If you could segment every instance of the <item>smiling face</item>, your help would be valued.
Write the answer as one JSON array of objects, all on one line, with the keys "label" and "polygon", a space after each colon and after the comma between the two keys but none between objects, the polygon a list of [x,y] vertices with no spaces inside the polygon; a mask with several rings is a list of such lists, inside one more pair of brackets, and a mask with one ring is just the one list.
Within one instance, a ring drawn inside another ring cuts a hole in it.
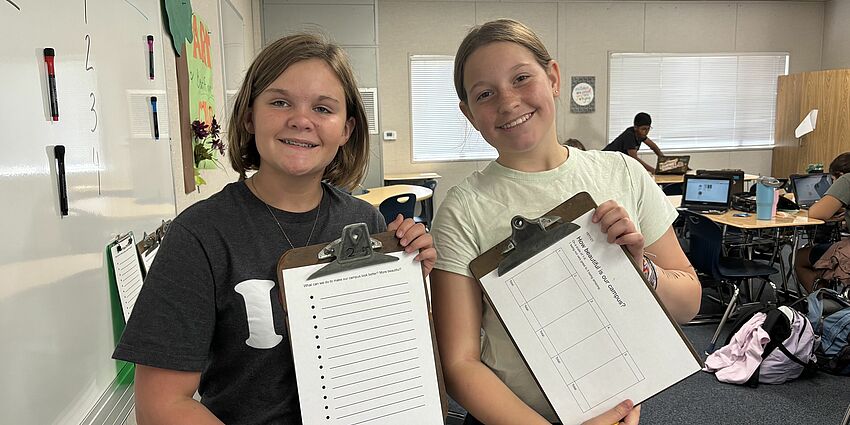
[{"label": "smiling face", "polygon": [[327,63],[320,59],[309,59],[292,64],[256,97],[246,118],[246,128],[254,136],[260,157],[260,170],[266,173],[287,177],[306,177],[320,179],[341,146],[347,142],[354,127],[354,118],[347,118],[344,88],[339,79]]},{"label": "smiling face", "polygon": [[531,51],[516,43],[499,41],[484,45],[470,55],[465,64],[463,81],[467,96],[466,102],[461,102],[461,109],[472,124],[492,146],[498,150],[501,158],[507,154],[526,154],[545,150],[557,145],[554,94],[560,85],[559,66],[552,60],[546,69],[540,65]]}]

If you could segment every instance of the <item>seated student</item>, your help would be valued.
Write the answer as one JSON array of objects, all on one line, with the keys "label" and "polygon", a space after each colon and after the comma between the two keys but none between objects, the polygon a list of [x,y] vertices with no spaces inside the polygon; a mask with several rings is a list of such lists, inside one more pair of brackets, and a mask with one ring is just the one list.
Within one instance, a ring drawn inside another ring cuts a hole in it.
[{"label": "seated student", "polygon": [[655,168],[639,158],[637,153],[642,143],[646,143],[657,156],[663,156],[663,153],[653,141],[647,137],[648,133],[651,128],[651,118],[649,114],[641,112],[634,117],[634,126],[627,128],[611,142],[602,149],[604,151],[614,151],[626,154],[637,160],[645,169],[651,173],[655,173]]},{"label": "seated student", "polygon": [[573,138],[569,138],[561,144],[565,146],[572,147],[585,151],[586,149],[582,142],[577,139]]},{"label": "seated student", "polygon": [[[649,175],[633,159],[617,153],[574,149],[558,144],[556,124],[556,102],[561,84],[559,67],[536,34],[519,22],[502,18],[473,28],[463,40],[455,57],[454,82],[464,116],[498,152],[498,158],[449,190],[437,213],[432,232],[440,256],[431,277],[434,323],[448,393],[469,412],[466,424],[548,424],[558,419],[514,346],[509,336],[469,271],[469,262],[511,234],[509,222],[515,213],[528,217],[541,216],[578,192],[587,191],[600,204],[593,216],[610,243],[625,246],[634,258],[644,263],[644,271],[651,280],[657,275],[657,295],[679,323],[688,321],[699,311],[701,288],[694,270],[682,250],[670,225],[678,214]],[[591,424],[638,423],[638,410],[628,401],[587,423]]]},{"label": "seated student", "polygon": [[[850,202],[850,165],[850,152],[846,152],[837,156],[831,163],[829,167],[829,172],[835,180],[822,198],[809,208],[808,213],[809,217],[825,220],[843,212],[845,216],[845,222],[850,223],[850,210],[845,209]],[[798,280],[807,291],[811,292],[814,288],[815,282],[818,276],[813,266],[833,243],[824,243],[802,248],[796,253],[795,268]]]},{"label": "seated student", "polygon": [[[135,371],[136,416],[139,424],[302,424],[292,353],[276,280],[276,265],[281,254],[290,249],[334,241],[347,224],[365,222],[371,234],[393,229],[408,253],[420,249],[416,259],[423,263],[423,274],[428,272],[437,255],[423,225],[398,217],[388,225],[376,208],[336,188],[352,188],[365,174],[369,152],[368,124],[351,65],[342,49],[314,35],[297,34],[272,42],[260,52],[247,72],[233,107],[228,130],[229,158],[240,179],[182,212],[174,221],[151,268],[113,357],[138,364]],[[257,314],[264,304],[271,314]],[[192,398],[196,391],[201,395],[200,402]],[[245,171],[257,171],[248,178]]]}]

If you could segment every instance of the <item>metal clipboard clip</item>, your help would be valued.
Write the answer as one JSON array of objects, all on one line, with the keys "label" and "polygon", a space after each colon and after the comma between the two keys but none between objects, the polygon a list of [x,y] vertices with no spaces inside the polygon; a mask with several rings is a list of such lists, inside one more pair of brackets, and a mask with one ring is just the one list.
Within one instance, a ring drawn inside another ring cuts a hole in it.
[{"label": "metal clipboard clip", "polygon": [[147,255],[160,245],[172,221],[173,220],[162,220],[161,226],[151,233],[144,232],[142,240],[138,245],[138,250],[141,255]]},{"label": "metal clipboard clip", "polygon": [[116,246],[116,251],[120,253],[124,249],[128,248],[132,240],[132,231],[122,235],[120,234],[115,236],[111,244]]},{"label": "metal clipboard clip", "polygon": [[371,238],[366,223],[357,223],[348,225],[343,228],[341,238],[325,246],[317,255],[319,260],[323,260],[335,257],[334,261],[326,265],[309,276],[308,280],[358,268],[391,262],[400,260],[399,258],[373,251],[382,248],[382,242]]},{"label": "metal clipboard clip", "polygon": [[581,227],[571,222],[560,224],[547,229],[551,225],[561,221],[561,216],[544,216],[537,219],[530,219],[517,215],[511,219],[512,234],[507,247],[501,254],[508,254],[499,264],[497,270],[498,276],[505,274],[523,262],[580,228]]}]

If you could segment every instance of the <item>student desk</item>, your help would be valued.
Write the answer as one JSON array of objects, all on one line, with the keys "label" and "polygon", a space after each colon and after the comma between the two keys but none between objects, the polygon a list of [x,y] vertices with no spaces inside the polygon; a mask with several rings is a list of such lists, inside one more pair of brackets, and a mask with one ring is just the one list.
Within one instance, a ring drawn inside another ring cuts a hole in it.
[{"label": "student desk", "polygon": [[417,181],[419,182],[427,180],[437,180],[441,178],[441,175],[433,172],[424,172],[420,173],[404,173],[388,174],[384,176],[384,181],[387,182],[399,183],[400,182],[408,182]]},{"label": "student desk", "polygon": [[[799,245],[799,230],[806,227],[825,224],[823,220],[808,217],[808,213],[805,209],[793,212],[777,211],[776,216],[769,220],[757,220],[755,212],[746,217],[735,217],[742,211],[730,210],[723,214],[702,214],[706,217],[724,227],[724,236],[726,232],[726,226],[731,226],[741,230],[752,241],[752,233],[773,228],[774,250],[773,258],[776,258],[781,242],[780,229],[787,228],[792,228],[791,244],[792,248],[789,267],[789,271],[793,271],[793,267]],[[783,289],[788,291],[788,275],[785,271],[780,254],[779,259],[780,268],[782,269]],[[672,204],[677,207],[681,204],[681,195],[667,197]]]},{"label": "student desk", "polygon": [[[657,175],[653,175],[656,183],[660,185],[666,184],[683,183],[684,181],[684,175],[659,175],[655,174]],[[755,181],[760,176],[753,174],[748,174],[744,173],[744,181]],[[695,174],[695,171],[689,171],[688,174]]]},{"label": "student desk", "polygon": [[367,189],[367,193],[353,196],[366,201],[375,207],[379,207],[382,201],[393,196],[406,193],[413,193],[416,197],[416,201],[422,201],[433,197],[433,191],[426,187],[415,185],[400,184]]}]

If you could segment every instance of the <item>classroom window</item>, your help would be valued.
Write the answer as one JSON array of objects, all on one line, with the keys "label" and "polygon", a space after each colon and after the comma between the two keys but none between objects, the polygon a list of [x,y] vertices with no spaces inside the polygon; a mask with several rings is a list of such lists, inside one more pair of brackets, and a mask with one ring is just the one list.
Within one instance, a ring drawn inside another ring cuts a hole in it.
[{"label": "classroom window", "polygon": [[775,107],[778,75],[788,75],[788,53],[718,54],[705,55],[685,54],[648,54],[614,53],[609,55],[609,103],[608,140],[612,140],[626,128],[632,126],[635,113],[643,111],[649,113],[653,121],[650,137],[662,149],[685,149],[772,146],[774,142]]},{"label": "classroom window", "polygon": [[410,69],[412,140],[413,162],[429,162],[475,160],[491,160],[497,157],[496,151],[485,141],[477,130],[469,123],[458,107],[459,100],[453,87],[453,56],[432,56],[412,55],[410,59]]}]

